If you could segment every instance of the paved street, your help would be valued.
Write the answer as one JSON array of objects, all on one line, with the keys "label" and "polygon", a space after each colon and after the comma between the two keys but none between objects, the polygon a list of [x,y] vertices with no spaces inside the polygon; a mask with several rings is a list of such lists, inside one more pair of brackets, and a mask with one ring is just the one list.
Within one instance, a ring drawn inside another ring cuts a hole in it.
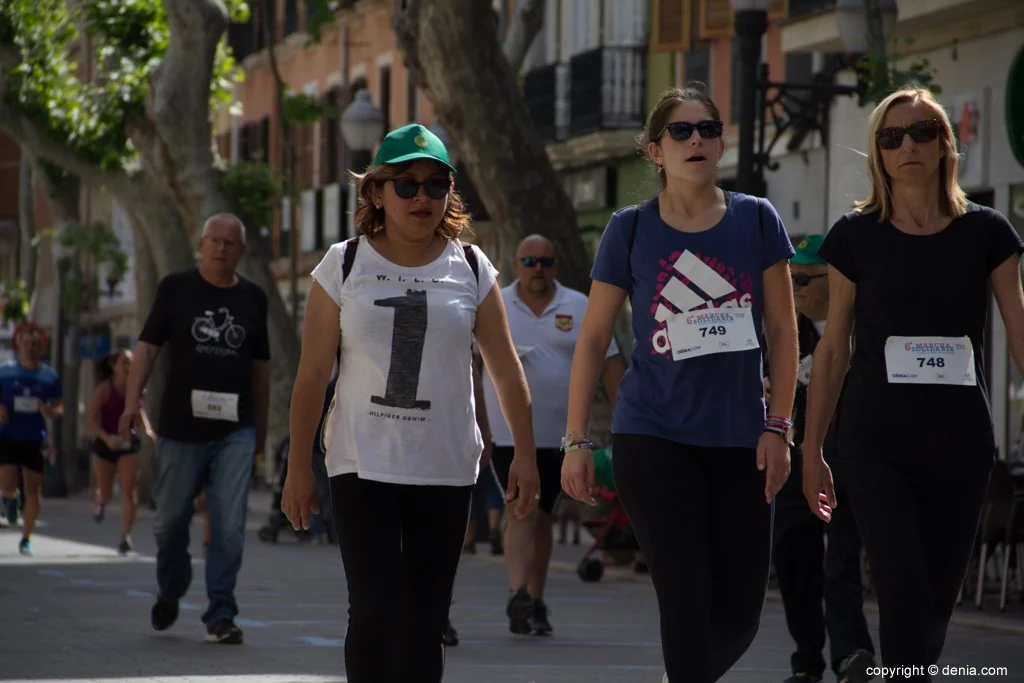
[{"label": "paved street", "polygon": [[[254,497],[246,559],[238,588],[247,643],[241,647],[206,645],[199,617],[205,604],[201,565],[178,622],[168,633],[153,633],[148,617],[155,585],[150,513],[144,512],[135,536],[139,557],[118,558],[112,550],[117,540],[118,512],[113,506],[102,526],[92,522],[86,500],[46,502],[45,524],[34,541],[37,556],[23,559],[16,554],[17,531],[0,529],[0,679],[7,681],[191,682],[314,683],[344,681],[342,643],[345,613],[344,579],[338,551],[333,547],[299,545],[288,537],[276,546],[259,543],[253,530],[265,519],[264,496]],[[598,584],[583,584],[574,573],[559,570],[552,573],[549,599],[556,636],[548,639],[525,639],[509,635],[503,612],[505,596],[504,568],[480,547],[481,555],[465,556],[452,615],[463,642],[449,651],[446,683],[493,683],[657,683],[662,673],[654,595],[648,582],[611,577]],[[1006,666],[1009,672],[1001,680],[1024,681],[1024,650],[1020,633],[956,625],[951,630],[943,664],[966,666]],[[780,681],[786,677],[790,647],[779,602],[769,599],[755,645],[725,680],[734,683]],[[581,548],[557,547],[559,566],[572,562]],[[193,546],[200,557],[199,526],[195,526]],[[980,677],[959,676],[955,680],[992,680]]]}]

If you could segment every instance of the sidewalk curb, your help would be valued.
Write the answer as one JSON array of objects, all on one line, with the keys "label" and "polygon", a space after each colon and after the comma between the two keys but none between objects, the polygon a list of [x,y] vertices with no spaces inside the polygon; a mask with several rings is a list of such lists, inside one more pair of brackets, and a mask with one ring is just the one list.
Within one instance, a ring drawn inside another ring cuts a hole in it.
[{"label": "sidewalk curb", "polygon": [[[1006,619],[981,614],[974,616],[954,611],[950,623],[960,626],[1008,634],[1024,635],[1024,622],[1016,624]],[[650,584],[649,575],[636,573],[631,570],[605,566],[602,581],[612,580],[621,582]],[[562,573],[577,574],[577,564],[554,559],[550,564],[550,570]],[[782,603],[781,593],[776,589],[769,589],[766,594],[766,600]],[[478,555],[473,558],[494,563],[504,563],[504,557]],[[877,603],[873,600],[866,600],[864,606],[865,611],[874,614],[878,613]]]}]

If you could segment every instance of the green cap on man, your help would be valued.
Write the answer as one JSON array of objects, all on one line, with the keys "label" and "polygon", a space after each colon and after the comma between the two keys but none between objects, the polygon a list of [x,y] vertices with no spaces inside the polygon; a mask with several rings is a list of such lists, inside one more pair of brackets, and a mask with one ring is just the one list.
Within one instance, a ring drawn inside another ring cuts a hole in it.
[{"label": "green cap on man", "polygon": [[389,133],[381,143],[374,160],[374,166],[385,164],[399,164],[420,159],[428,159],[441,163],[453,173],[457,172],[450,161],[447,149],[441,140],[427,128],[419,124],[408,124]]},{"label": "green cap on man", "polygon": [[795,248],[795,254],[790,260],[790,265],[805,265],[826,264],[826,261],[817,253],[825,237],[824,235],[808,235]]}]

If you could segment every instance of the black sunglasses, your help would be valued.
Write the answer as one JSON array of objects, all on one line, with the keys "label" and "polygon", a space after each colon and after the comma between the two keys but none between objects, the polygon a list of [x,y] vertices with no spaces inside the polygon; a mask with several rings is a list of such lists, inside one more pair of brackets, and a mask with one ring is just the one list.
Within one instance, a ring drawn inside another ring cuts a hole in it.
[{"label": "black sunglasses", "polygon": [[421,186],[423,187],[428,197],[435,200],[444,198],[449,192],[451,181],[446,178],[436,177],[427,179],[426,181],[420,182],[408,177],[400,177],[391,179],[396,195],[403,199],[411,199],[416,196]]},{"label": "black sunglasses", "polygon": [[931,142],[937,138],[940,130],[938,121],[933,119],[919,121],[906,128],[898,127],[889,127],[879,130],[877,136],[878,143],[881,149],[888,150],[898,149],[902,144],[905,137],[908,133],[914,142],[920,144]]},{"label": "black sunglasses", "polygon": [[523,257],[519,259],[523,266],[527,268],[534,268],[538,265],[546,269],[552,267],[556,260],[552,257],[535,257],[529,256],[527,257]]},{"label": "black sunglasses", "polygon": [[816,278],[825,277],[826,273],[811,275],[801,273],[799,274],[791,275],[792,283],[800,287],[805,287],[810,284],[811,280]]},{"label": "black sunglasses", "polygon": [[702,139],[716,139],[722,137],[724,122],[715,120],[707,120],[696,123],[682,122],[673,122],[666,125],[655,141],[659,141],[666,130],[675,141],[685,141],[690,139],[695,129]]}]

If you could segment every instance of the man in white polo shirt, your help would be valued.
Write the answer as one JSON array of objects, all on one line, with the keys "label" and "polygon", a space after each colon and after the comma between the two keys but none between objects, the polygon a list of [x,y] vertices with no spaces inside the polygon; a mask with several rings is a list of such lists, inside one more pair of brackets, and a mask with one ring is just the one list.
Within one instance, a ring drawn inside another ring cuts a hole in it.
[{"label": "man in white polo shirt", "polygon": [[[574,349],[587,305],[587,295],[563,286],[556,281],[554,246],[543,236],[533,235],[524,239],[517,248],[515,264],[516,281],[502,290],[510,331],[525,371],[533,403],[533,423],[541,485],[541,499],[536,510],[523,521],[508,514],[505,541],[505,559],[510,588],[507,610],[511,633],[545,635],[552,631],[543,595],[553,544],[553,510],[561,492],[561,471],[563,455],[560,446],[567,419],[569,381]],[[511,435],[503,419],[494,386],[484,372],[484,394],[494,447],[491,458],[492,469],[503,490],[507,487],[508,473],[514,451]],[[613,403],[626,367],[613,338],[602,373],[603,385]]]}]

